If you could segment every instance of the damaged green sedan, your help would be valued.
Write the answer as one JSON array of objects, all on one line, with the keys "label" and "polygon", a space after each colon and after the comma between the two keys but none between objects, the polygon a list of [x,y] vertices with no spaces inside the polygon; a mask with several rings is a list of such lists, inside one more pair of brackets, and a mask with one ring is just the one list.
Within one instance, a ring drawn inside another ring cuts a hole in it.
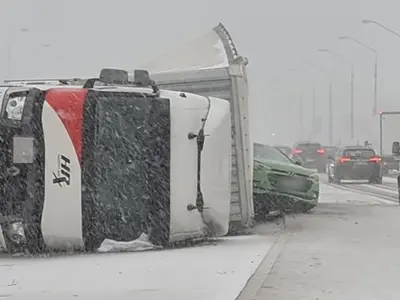
[{"label": "damaged green sedan", "polygon": [[315,171],[304,168],[276,149],[263,144],[254,143],[254,161],[253,184],[253,194],[254,208],[256,220],[263,219],[270,214],[278,212],[279,213],[283,212],[287,213],[294,212],[306,212],[317,206],[319,195],[319,179],[318,175]]}]

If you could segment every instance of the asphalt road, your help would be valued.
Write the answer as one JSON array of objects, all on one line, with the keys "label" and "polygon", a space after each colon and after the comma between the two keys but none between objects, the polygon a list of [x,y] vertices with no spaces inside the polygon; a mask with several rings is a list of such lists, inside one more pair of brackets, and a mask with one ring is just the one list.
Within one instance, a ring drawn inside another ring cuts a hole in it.
[{"label": "asphalt road", "polygon": [[[388,190],[392,189],[392,182],[387,182],[380,190],[365,184],[349,184],[353,197],[364,200],[358,204],[356,198],[354,202],[346,203],[322,203],[312,213],[286,218],[286,228],[281,233],[281,237],[250,280],[238,300],[259,300],[263,299],[274,300],[334,300],[364,300],[373,299],[398,300],[400,296],[400,206],[391,204],[381,204],[364,202],[368,195],[364,193],[370,191],[378,198],[380,193],[390,199]],[[342,187],[338,187],[338,191],[343,192]]]}]

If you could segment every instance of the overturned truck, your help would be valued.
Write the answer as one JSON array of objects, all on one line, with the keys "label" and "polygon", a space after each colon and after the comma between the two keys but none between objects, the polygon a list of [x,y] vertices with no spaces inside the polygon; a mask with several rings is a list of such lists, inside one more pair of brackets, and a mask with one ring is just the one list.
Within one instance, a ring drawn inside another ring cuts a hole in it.
[{"label": "overturned truck", "polygon": [[232,172],[231,197],[230,230],[235,231],[253,225],[254,213],[252,196],[253,192],[253,154],[249,123],[248,83],[246,71],[247,59],[239,55],[230,35],[222,24],[218,24],[214,29],[188,44],[144,66],[144,68],[150,72],[152,77],[160,87],[170,90],[183,91],[206,96],[212,96],[228,100],[230,104],[232,121]]},{"label": "overturned truck", "polygon": [[47,250],[97,250],[105,239],[117,241],[133,241],[145,233],[153,244],[161,246],[190,239],[202,238],[207,235],[220,236],[227,234],[229,223],[231,184],[231,119],[229,102],[218,98],[201,96],[188,93],[162,90],[149,78],[147,72],[135,72],[135,80],[129,81],[127,72],[115,70],[103,70],[99,77],[86,80],[63,80],[47,82],[12,82],[0,87],[1,116],[0,121],[0,248],[10,252],[41,252]]}]

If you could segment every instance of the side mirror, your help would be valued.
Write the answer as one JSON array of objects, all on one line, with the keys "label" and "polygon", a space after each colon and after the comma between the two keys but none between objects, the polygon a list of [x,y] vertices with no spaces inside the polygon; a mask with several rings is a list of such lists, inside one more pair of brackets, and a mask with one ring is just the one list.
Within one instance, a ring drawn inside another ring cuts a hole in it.
[{"label": "side mirror", "polygon": [[400,142],[396,141],[392,143],[392,154],[396,155],[400,155]]},{"label": "side mirror", "polygon": [[293,162],[297,165],[302,166],[302,162],[297,160]]}]

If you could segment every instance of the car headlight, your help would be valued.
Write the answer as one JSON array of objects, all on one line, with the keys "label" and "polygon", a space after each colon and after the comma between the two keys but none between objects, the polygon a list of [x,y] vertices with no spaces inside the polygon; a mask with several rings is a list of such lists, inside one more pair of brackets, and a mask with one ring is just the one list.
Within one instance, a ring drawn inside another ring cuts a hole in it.
[{"label": "car headlight", "polygon": [[20,121],[22,119],[22,115],[26,97],[12,97],[14,98],[10,98],[8,102],[6,107],[6,111],[8,116],[8,119]]},{"label": "car headlight", "polygon": [[18,120],[21,120],[22,116],[23,106],[18,106],[11,110],[10,114],[10,118]]}]

